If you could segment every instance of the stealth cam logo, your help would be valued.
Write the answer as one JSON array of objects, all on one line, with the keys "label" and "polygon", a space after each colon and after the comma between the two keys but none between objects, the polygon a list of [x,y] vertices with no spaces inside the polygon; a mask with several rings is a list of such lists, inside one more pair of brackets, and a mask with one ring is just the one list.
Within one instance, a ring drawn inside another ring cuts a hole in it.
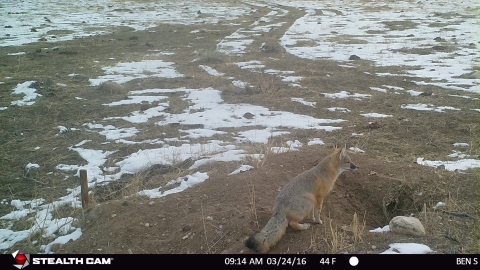
[{"label": "stealth cam logo", "polygon": [[30,264],[30,254],[25,253],[23,250],[18,250],[13,253],[12,254],[16,263],[14,266],[19,269],[22,269],[26,267]]}]

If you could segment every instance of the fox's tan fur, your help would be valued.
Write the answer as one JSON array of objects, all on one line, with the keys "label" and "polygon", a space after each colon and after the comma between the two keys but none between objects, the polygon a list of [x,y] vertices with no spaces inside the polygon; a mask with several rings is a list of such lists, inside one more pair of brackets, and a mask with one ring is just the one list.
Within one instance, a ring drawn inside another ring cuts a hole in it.
[{"label": "fox's tan fur", "polygon": [[320,215],[323,202],[326,196],[333,188],[336,180],[341,173],[345,171],[355,171],[358,167],[351,162],[350,158],[346,153],[345,148],[342,149],[338,148],[331,154],[323,159],[318,165],[298,175],[285,185],[276,198],[274,204],[272,216],[263,229],[249,238],[245,243],[246,247],[261,253],[265,253],[281,239],[285,232],[288,225],[296,230],[307,230],[311,225],[307,223],[299,223],[311,214],[314,222],[321,224]]}]

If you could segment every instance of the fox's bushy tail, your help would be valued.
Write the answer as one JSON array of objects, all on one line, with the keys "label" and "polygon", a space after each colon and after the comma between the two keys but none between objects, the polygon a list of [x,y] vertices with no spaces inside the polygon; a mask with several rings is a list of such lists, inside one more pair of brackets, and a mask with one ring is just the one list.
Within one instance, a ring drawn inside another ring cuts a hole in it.
[{"label": "fox's bushy tail", "polygon": [[288,225],[288,220],[285,214],[280,213],[276,212],[270,219],[264,227],[260,232],[256,233],[248,239],[245,243],[246,247],[252,250],[256,251],[260,253],[265,253],[280,240],[285,233],[286,229]]}]

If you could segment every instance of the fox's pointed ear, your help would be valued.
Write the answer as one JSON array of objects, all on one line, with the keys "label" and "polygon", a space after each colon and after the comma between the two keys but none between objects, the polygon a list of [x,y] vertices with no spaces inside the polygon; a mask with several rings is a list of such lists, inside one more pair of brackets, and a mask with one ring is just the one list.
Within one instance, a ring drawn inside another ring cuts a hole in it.
[{"label": "fox's pointed ear", "polygon": [[337,148],[337,147],[334,149],[333,156],[339,159],[339,161],[342,157],[342,150],[343,152],[342,148]]},{"label": "fox's pointed ear", "polygon": [[342,148],[339,155],[339,159],[343,159],[344,155],[345,157],[346,151],[346,147],[345,147],[343,148]]}]

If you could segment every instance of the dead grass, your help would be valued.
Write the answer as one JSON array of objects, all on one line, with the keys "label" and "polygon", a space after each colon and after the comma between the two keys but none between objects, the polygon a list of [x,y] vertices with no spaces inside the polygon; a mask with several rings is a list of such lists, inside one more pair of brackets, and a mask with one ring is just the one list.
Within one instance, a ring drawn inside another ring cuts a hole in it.
[{"label": "dead grass", "polygon": [[329,250],[328,249],[328,253],[332,254],[336,254],[338,253],[346,247],[346,235],[344,231],[338,229],[336,225],[332,225],[332,221],[330,218],[328,226],[325,226],[325,233],[324,240],[328,246]]},{"label": "dead grass", "polygon": [[250,210],[254,224],[258,231],[260,228],[260,224],[259,226],[258,218],[256,210],[256,202],[255,191],[255,187],[251,179],[250,180],[248,187],[248,196],[249,200]]},{"label": "dead grass", "polygon": [[359,244],[359,243],[363,242],[363,234],[365,229],[366,223],[365,218],[363,218],[363,222],[364,223],[360,224],[357,213],[354,213],[353,218],[352,224],[353,240],[355,245]]}]

